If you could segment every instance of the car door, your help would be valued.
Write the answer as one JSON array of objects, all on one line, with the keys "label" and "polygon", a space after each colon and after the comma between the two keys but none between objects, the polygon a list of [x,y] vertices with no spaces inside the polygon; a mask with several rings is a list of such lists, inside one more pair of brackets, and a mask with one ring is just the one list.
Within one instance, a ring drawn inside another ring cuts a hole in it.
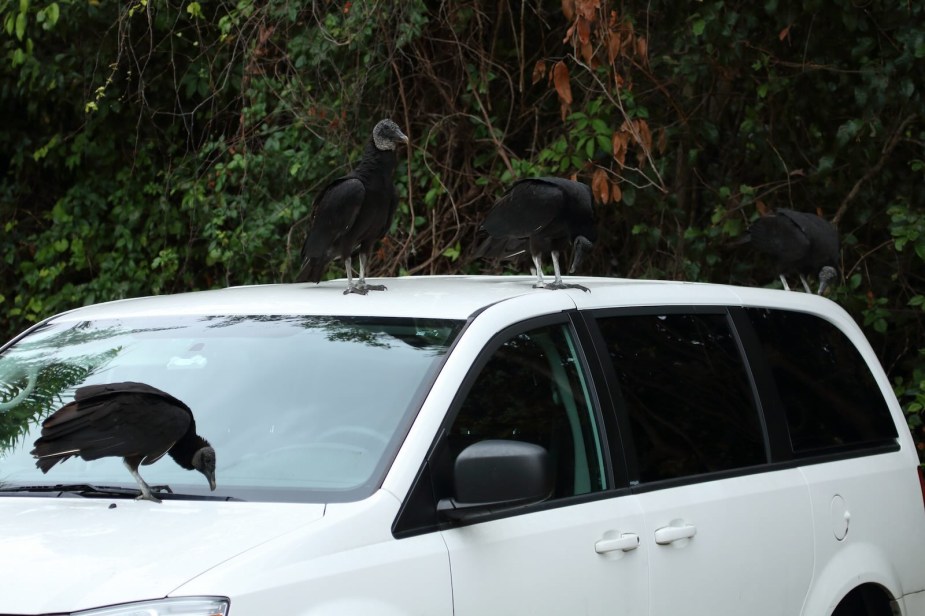
[{"label": "car door", "polygon": [[[455,406],[455,414],[435,457],[451,460],[468,445],[493,438],[540,444],[549,454],[554,477],[552,493],[544,502],[469,520],[441,531],[449,552],[455,616],[515,615],[608,614],[647,614],[647,552],[639,548],[639,535],[645,523],[637,501],[610,471],[603,427],[588,373],[573,327],[562,318],[519,326],[502,334],[488,347],[469,377]],[[436,492],[451,491],[451,486],[438,478]],[[435,473],[446,475],[449,464],[435,464]]]},{"label": "car door", "polygon": [[812,513],[807,489],[799,469],[769,465],[767,431],[758,408],[755,385],[747,368],[730,318],[724,308],[653,309],[643,311],[598,313],[595,319],[613,369],[621,433],[631,461],[629,474],[646,522],[639,549],[648,551],[650,578],[650,613],[656,616],[799,615],[812,577],[813,557]]}]

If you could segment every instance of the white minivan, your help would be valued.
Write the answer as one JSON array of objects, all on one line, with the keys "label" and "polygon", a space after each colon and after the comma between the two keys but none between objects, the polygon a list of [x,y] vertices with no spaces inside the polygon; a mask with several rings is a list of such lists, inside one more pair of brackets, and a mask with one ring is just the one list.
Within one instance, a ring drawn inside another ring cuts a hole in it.
[{"label": "white minivan", "polygon": [[[342,282],[244,287],[104,303],[52,316],[0,350],[0,615],[141,616],[391,615],[925,616],[925,491],[916,451],[888,379],[860,329],[836,303],[810,294],[705,284],[571,277],[585,289],[535,290],[532,276],[383,278],[387,291],[344,295]],[[117,456],[85,461],[76,454],[42,474],[31,452],[47,417],[71,401],[82,386],[136,382],[164,391],[190,408],[198,431],[215,448],[217,489],[167,456],[139,470],[161,502],[138,499],[138,485]]]}]

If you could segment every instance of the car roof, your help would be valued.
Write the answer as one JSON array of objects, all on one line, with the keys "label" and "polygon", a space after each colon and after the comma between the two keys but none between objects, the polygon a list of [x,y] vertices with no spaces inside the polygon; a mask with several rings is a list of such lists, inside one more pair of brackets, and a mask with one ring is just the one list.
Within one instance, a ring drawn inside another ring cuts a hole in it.
[{"label": "car roof", "polygon": [[596,304],[609,306],[684,305],[754,305],[804,309],[811,312],[824,312],[820,302],[834,306],[833,302],[810,294],[705,283],[593,277],[564,277],[566,283],[582,285],[589,290],[571,289],[553,291],[532,288],[536,277],[528,276],[416,276],[368,279],[369,284],[385,284],[388,291],[371,291],[365,296],[354,294],[344,295],[346,280],[331,280],[317,284],[309,283],[257,285],[120,300],[78,308],[56,316],[51,321],[66,322],[113,318],[148,317],[174,315],[285,315],[402,316],[424,318],[466,319],[494,304],[533,294],[559,293],[570,295],[577,307],[590,307]]}]

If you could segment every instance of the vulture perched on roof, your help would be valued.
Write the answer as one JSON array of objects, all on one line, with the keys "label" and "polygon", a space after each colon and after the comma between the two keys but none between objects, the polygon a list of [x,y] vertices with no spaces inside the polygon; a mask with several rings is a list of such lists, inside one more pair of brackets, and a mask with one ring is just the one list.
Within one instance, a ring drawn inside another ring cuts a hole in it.
[{"label": "vulture perched on roof", "polygon": [[141,489],[140,499],[160,502],[138,472],[139,465],[151,465],[167,453],[184,469],[200,471],[207,478],[211,490],[215,489],[215,451],[206,440],[197,434],[191,408],[169,394],[146,384],[134,382],[116,383],[84,386],[75,391],[75,400],[63,406],[44,420],[40,437],[35,441],[32,455],[37,458],[36,465],[45,474],[56,464],[76,455],[88,461],[113,456],[122,457],[124,463]]},{"label": "vulture perched on roof", "polygon": [[[526,244],[535,267],[537,280],[533,287],[551,289],[576,288],[588,290],[580,285],[563,283],[561,276],[559,258],[560,253],[570,248],[572,252],[568,273],[574,273],[585,252],[591,248],[596,238],[592,192],[589,186],[579,182],[556,177],[541,177],[521,180],[514,183],[495,204],[482,225],[490,237],[477,251],[477,256],[498,255],[502,252],[522,251]],[[555,277],[553,282],[545,284],[542,272],[542,256],[545,252],[551,255]]]},{"label": "vulture perched on roof", "polygon": [[[408,138],[393,121],[385,119],[377,123],[360,161],[350,173],[331,182],[323,188],[314,200],[311,228],[301,251],[302,266],[297,276],[299,282],[319,282],[328,264],[338,256],[344,261],[348,282],[346,293],[366,294],[369,290],[385,290],[384,285],[367,285],[365,280],[367,259],[375,243],[388,232],[396,209],[398,200],[392,177],[397,164],[396,143],[407,143]],[[355,252],[359,257],[359,281],[354,285],[352,270],[352,256]]]},{"label": "vulture perched on roof", "polygon": [[807,276],[816,276],[819,283],[817,294],[822,294],[828,285],[832,284],[838,277],[840,254],[840,243],[836,227],[815,214],[785,209],[777,209],[776,214],[759,218],[749,228],[746,241],[751,243],[757,250],[773,258],[776,262],[779,275],[785,289],[790,290],[786,278],[787,274],[798,274],[806,292],[811,292]]}]

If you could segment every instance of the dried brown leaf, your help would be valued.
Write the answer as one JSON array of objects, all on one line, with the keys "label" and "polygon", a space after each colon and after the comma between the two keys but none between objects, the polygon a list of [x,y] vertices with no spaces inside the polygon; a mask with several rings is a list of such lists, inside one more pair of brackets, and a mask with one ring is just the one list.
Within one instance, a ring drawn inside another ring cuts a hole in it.
[{"label": "dried brown leaf", "polygon": [[574,18],[575,14],[575,0],[562,0],[562,11],[567,21],[571,22]]},{"label": "dried brown leaf", "polygon": [[535,84],[542,80],[546,73],[546,61],[541,59],[536,62],[533,70],[532,79],[532,83]]},{"label": "dried brown leaf", "polygon": [[617,181],[611,182],[610,194],[611,198],[614,203],[619,203],[622,199],[622,189]]},{"label": "dried brown leaf", "polygon": [[572,96],[569,77],[569,71],[567,66],[564,61],[559,61],[554,65],[552,75],[554,86],[558,94],[561,101],[566,105],[571,105],[572,101]]},{"label": "dried brown leaf", "polygon": [[577,21],[577,27],[578,37],[581,44],[586,45],[590,43],[591,22],[584,17],[580,16]]},{"label": "dried brown leaf", "polygon": [[622,42],[620,32],[608,31],[607,38],[608,62],[612,65],[619,56],[620,55]]},{"label": "dried brown leaf", "polygon": [[592,69],[596,68],[599,64],[595,56],[593,47],[590,43],[586,43],[581,45],[580,49],[582,57],[586,64],[590,66]]},{"label": "dried brown leaf", "polygon": [[591,22],[596,21],[600,7],[600,0],[575,0],[575,4],[579,17],[583,18]]},{"label": "dried brown leaf", "polygon": [[612,137],[613,155],[615,160],[621,167],[625,167],[625,160],[630,139],[630,134],[626,131],[621,129],[620,131],[614,132]]},{"label": "dried brown leaf", "polygon": [[637,159],[641,168],[648,155],[652,150],[652,137],[650,129],[646,120],[638,117],[634,122],[636,133],[637,142],[640,146],[640,149],[637,153]]},{"label": "dried brown leaf", "polygon": [[756,204],[756,208],[759,213],[762,217],[769,215],[770,211],[766,204],[761,199],[757,199],[755,203]]},{"label": "dried brown leaf", "polygon": [[656,147],[657,151],[660,155],[664,155],[667,150],[668,142],[667,136],[667,132],[664,128],[660,128],[656,134]]},{"label": "dried brown leaf", "polygon": [[610,202],[610,184],[605,169],[597,168],[592,177],[591,188],[595,199],[598,203],[605,204]]},{"label": "dried brown leaf", "polygon": [[648,66],[648,46],[647,39],[643,36],[638,36],[636,39],[636,49],[635,49],[637,57],[639,57],[643,66]]}]

